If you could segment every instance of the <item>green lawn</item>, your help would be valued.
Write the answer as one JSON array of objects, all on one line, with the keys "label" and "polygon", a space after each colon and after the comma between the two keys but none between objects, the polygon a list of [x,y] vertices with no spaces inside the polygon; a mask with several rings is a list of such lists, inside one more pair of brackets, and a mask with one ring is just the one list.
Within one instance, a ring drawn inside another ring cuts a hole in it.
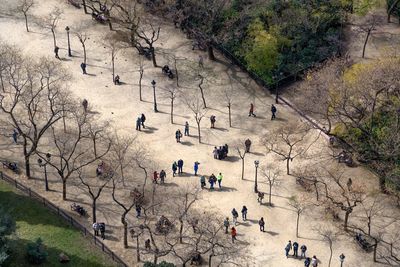
[{"label": "green lawn", "polygon": [[[19,192],[3,181],[0,181],[0,205],[15,219],[17,227],[16,235],[13,239],[12,246],[12,254],[5,266],[15,266],[22,267],[31,266],[25,259],[27,243],[36,240],[39,236],[43,241],[49,254],[46,263],[39,266],[76,266],[89,267],[116,266],[116,265],[96,248],[76,229],[70,226],[59,217],[51,212],[40,204]],[[58,262],[58,256],[62,251],[69,256],[71,260],[68,264],[62,264]]]}]

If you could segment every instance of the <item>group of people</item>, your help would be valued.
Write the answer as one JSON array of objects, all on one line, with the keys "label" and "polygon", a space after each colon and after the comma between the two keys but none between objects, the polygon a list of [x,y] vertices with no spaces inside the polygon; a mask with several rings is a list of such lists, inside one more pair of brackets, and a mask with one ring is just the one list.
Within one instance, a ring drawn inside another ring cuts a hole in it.
[{"label": "group of people", "polygon": [[160,179],[160,184],[164,184],[165,183],[166,173],[164,170],[161,170],[159,174],[157,171],[154,171],[153,176],[153,183],[158,184],[158,179]]},{"label": "group of people", "polygon": [[289,255],[289,254],[292,249],[293,251],[293,257],[297,258],[299,257],[298,254],[299,248],[301,253],[300,256],[301,259],[305,259],[304,264],[305,267],[317,267],[318,265],[318,261],[316,256],[315,255],[311,258],[306,256],[307,246],[303,244],[300,248],[299,245],[296,241],[292,243],[290,239],[288,242],[288,243],[285,248],[285,254],[288,259]]},{"label": "group of people", "polygon": [[105,223],[101,222],[100,223],[95,222],[92,226],[95,234],[95,236],[99,236],[99,231],[101,236],[101,237],[104,241],[105,237]]},{"label": "group of people", "polygon": [[145,128],[145,127],[144,123],[146,119],[145,115],[142,113],[140,117],[137,118],[136,123],[136,130],[141,131],[141,126],[144,130]]},{"label": "group of people", "polygon": [[[271,120],[275,120],[276,118],[277,109],[276,106],[272,104],[271,107]],[[254,104],[252,103],[251,102],[248,116],[250,117],[251,116],[256,117],[256,116],[254,112]]]},{"label": "group of people", "polygon": [[[220,190],[222,189],[222,183],[223,177],[222,173],[219,173],[216,177],[213,172],[208,179],[209,185],[210,183],[210,190],[214,190],[214,186],[217,182]],[[200,184],[202,189],[204,189],[206,186],[206,178],[203,174],[200,178]]]},{"label": "group of people", "polygon": [[174,161],[172,165],[172,169],[173,175],[174,178],[178,170],[178,174],[182,174],[183,172],[183,167],[184,161],[181,159],[177,160],[179,161]]},{"label": "group of people", "polygon": [[228,154],[228,146],[226,143],[225,145],[218,147],[220,148],[214,147],[213,153],[214,157],[214,159],[218,159],[221,160],[226,158]]}]

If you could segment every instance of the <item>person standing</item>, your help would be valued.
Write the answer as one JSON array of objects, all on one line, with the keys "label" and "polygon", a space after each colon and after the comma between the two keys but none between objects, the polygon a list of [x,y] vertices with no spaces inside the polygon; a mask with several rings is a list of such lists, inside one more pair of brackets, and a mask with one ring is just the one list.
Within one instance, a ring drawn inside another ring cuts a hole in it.
[{"label": "person standing", "polygon": [[100,228],[101,236],[104,241],[105,238],[105,223],[100,223]]},{"label": "person standing", "polygon": [[218,173],[220,174],[217,176],[217,178],[219,189],[222,189],[222,185],[221,185],[223,177],[222,173]]},{"label": "person standing", "polygon": [[250,151],[251,143],[252,143],[250,139],[246,139],[245,142],[245,149],[246,153],[250,153]]},{"label": "person standing", "polygon": [[136,130],[141,131],[141,119],[139,116],[136,121]]},{"label": "person standing", "polygon": [[290,250],[292,249],[292,244],[290,240],[289,241],[285,248],[285,254],[287,258],[288,258]]},{"label": "person standing", "polygon": [[215,175],[213,174],[209,177],[210,189],[211,190],[215,189],[214,188],[215,180]]},{"label": "person standing", "polygon": [[173,177],[175,177],[177,169],[177,164],[175,160],[172,165]]},{"label": "person standing", "polygon": [[243,206],[241,212],[243,221],[246,221],[247,219],[247,212],[248,210],[246,206]]},{"label": "person standing", "polygon": [[225,233],[228,234],[228,229],[230,225],[228,216],[224,221]]},{"label": "person standing", "polygon": [[87,99],[83,99],[82,104],[85,114],[86,113],[88,108],[88,100]]},{"label": "person standing", "polygon": [[142,113],[140,118],[141,120],[141,124],[144,130],[145,126],[144,123],[146,119],[145,115]]},{"label": "person standing", "polygon": [[272,120],[276,119],[276,115],[277,109],[272,103],[271,109],[272,117],[271,115],[271,120]]},{"label": "person standing", "polygon": [[234,207],[233,210],[231,212],[233,219],[233,224],[236,225],[237,223],[237,219],[239,215],[238,214],[238,213]]},{"label": "person standing", "polygon": [[160,179],[160,183],[163,184],[165,183],[166,173],[164,170],[161,170],[160,175],[159,173]]},{"label": "person standing", "polygon": [[157,171],[154,171],[153,176],[153,183],[157,184],[158,182],[157,183],[158,175]]},{"label": "person standing", "polygon": [[250,104],[249,115],[248,114],[249,118],[251,116],[256,117],[256,115],[254,113],[254,107],[253,103]]},{"label": "person standing", "polygon": [[307,248],[304,244],[300,247],[301,253],[301,258],[306,258],[306,254]]},{"label": "person standing", "polygon": [[205,189],[204,188],[206,185],[206,177],[203,175],[200,177],[201,189]]},{"label": "person standing", "polygon": [[216,119],[215,115],[212,115],[210,116],[211,128],[215,128],[215,125]]},{"label": "person standing", "polygon": [[87,74],[86,69],[86,63],[82,62],[84,63],[81,63],[80,67],[81,67],[83,74]]},{"label": "person standing", "polygon": [[265,222],[263,217],[261,217],[261,219],[259,221],[260,231],[264,232],[265,230],[264,231]]},{"label": "person standing", "polygon": [[219,152],[217,147],[214,147],[213,153],[214,157],[214,159],[218,159],[218,156]]},{"label": "person standing", "polygon": [[314,255],[311,260],[311,266],[313,267],[317,267],[318,265],[318,261],[316,256]]},{"label": "person standing", "polygon": [[185,136],[189,136],[189,124],[186,120],[185,124],[184,133]]},{"label": "person standing", "polygon": [[232,226],[231,231],[232,242],[233,244],[236,239],[237,233],[237,232],[234,226],[233,228]]},{"label": "person standing", "polygon": [[178,174],[184,173],[183,172],[183,165],[184,163],[182,159],[179,159],[178,162]]},{"label": "person standing", "polygon": [[175,134],[176,140],[179,144],[180,142],[180,140],[182,136],[181,131],[178,129]]},{"label": "person standing", "polygon": [[294,255],[297,259],[298,255],[298,250],[299,244],[295,241],[293,244],[293,257]]},{"label": "person standing", "polygon": [[196,161],[195,163],[194,161],[194,175],[197,176],[197,174],[199,166],[200,163]]},{"label": "person standing", "polygon": [[304,266],[307,267],[309,267],[311,263],[311,259],[308,257],[307,257],[304,262]]},{"label": "person standing", "polygon": [[55,58],[60,59],[59,54],[58,56],[59,48],[58,46],[55,46],[54,50],[55,56]]},{"label": "person standing", "polygon": [[18,133],[16,129],[14,129],[13,132],[12,136],[13,138],[14,143],[17,144],[18,138]]}]

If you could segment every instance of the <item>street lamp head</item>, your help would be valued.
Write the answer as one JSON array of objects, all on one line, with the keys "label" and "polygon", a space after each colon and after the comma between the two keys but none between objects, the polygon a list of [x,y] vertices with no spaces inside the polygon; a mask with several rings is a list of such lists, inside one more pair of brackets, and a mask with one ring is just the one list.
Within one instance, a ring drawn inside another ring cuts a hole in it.
[{"label": "street lamp head", "polygon": [[70,29],[67,25],[65,29],[68,33]]},{"label": "street lamp head", "polygon": [[256,169],[259,165],[259,162],[260,161],[256,160],[254,162]]},{"label": "street lamp head", "polygon": [[43,162],[41,158],[40,157],[37,161],[39,165],[40,166]]},{"label": "street lamp head", "polygon": [[344,262],[345,256],[343,253],[339,256],[340,262]]},{"label": "street lamp head", "polygon": [[156,84],[155,79],[154,81],[153,79],[151,83],[154,87]]}]

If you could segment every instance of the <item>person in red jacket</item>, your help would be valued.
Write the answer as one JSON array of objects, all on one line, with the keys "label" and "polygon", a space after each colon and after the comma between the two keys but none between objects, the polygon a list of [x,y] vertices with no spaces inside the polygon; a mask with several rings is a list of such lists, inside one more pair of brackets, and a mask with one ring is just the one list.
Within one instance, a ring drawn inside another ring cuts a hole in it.
[{"label": "person in red jacket", "polygon": [[233,244],[236,239],[237,233],[237,232],[234,226],[233,228],[232,226],[231,231],[231,235]]}]

